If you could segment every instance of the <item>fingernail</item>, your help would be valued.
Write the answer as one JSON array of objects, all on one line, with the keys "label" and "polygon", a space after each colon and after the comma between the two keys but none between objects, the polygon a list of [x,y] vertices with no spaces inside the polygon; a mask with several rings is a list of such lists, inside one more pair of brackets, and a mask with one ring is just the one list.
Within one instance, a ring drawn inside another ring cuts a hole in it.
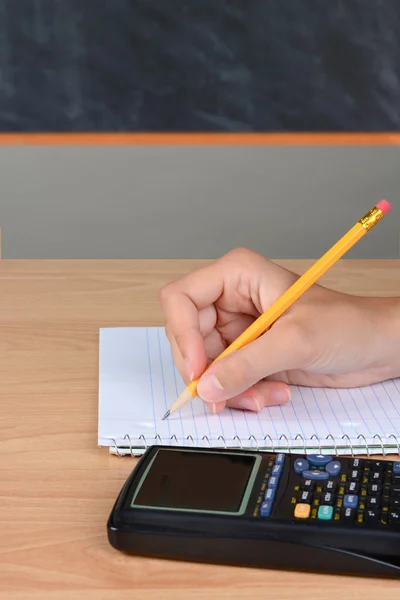
[{"label": "fingernail", "polygon": [[[215,375],[206,375],[200,379],[198,386],[198,394],[204,401],[209,402],[213,401],[214,399],[218,399],[218,391],[224,390],[220,382]],[[215,398],[216,392],[217,394],[217,398]]]},{"label": "fingernail", "polygon": [[192,381],[194,377],[194,374],[191,367],[190,361],[187,357],[184,362],[185,366],[185,370],[187,375],[188,376],[190,381]]},{"label": "fingernail", "polygon": [[215,414],[217,413],[217,408],[215,403],[211,403],[210,408],[212,413]]},{"label": "fingernail", "polygon": [[256,398],[241,398],[239,399],[238,400],[238,406],[244,410],[261,411],[260,401]]},{"label": "fingernail", "polygon": [[277,404],[281,404],[285,403],[289,401],[291,397],[291,394],[289,389],[284,389],[286,390],[276,390],[271,393],[271,399],[272,403]]}]

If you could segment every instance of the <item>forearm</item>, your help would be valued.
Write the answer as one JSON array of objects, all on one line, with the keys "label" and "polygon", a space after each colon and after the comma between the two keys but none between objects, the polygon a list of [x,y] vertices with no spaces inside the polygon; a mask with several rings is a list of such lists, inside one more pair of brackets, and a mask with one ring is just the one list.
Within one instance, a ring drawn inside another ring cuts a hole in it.
[{"label": "forearm", "polygon": [[393,346],[393,350],[391,363],[395,378],[400,376],[400,298],[396,298],[394,299],[388,299],[389,309],[391,311],[392,321]]},{"label": "forearm", "polygon": [[394,298],[375,298],[369,299],[370,307],[374,315],[372,319],[380,331],[379,340],[379,352],[381,356],[381,366],[385,378],[395,378],[400,377],[400,297]]}]

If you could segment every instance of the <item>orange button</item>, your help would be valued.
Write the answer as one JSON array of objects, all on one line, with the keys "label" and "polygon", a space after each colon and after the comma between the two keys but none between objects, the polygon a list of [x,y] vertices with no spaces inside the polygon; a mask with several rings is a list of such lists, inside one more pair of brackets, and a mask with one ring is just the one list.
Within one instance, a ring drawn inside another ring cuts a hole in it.
[{"label": "orange button", "polygon": [[311,508],[309,504],[304,504],[298,503],[295,508],[294,515],[297,518],[307,519],[309,517]]}]

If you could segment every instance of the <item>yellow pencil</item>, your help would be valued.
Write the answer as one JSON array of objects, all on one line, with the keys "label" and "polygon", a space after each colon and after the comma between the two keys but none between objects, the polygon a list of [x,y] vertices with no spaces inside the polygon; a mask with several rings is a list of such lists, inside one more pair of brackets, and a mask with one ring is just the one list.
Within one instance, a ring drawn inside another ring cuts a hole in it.
[{"label": "yellow pencil", "polygon": [[[206,370],[218,360],[254,341],[262,334],[306,291],[341,257],[391,210],[390,204],[386,200],[382,200],[363,217],[329,250],[277,300],[259,317],[229,346],[208,366]],[[163,417],[163,421],[172,413],[181,408],[197,395],[197,386],[199,377],[190,383]]]}]

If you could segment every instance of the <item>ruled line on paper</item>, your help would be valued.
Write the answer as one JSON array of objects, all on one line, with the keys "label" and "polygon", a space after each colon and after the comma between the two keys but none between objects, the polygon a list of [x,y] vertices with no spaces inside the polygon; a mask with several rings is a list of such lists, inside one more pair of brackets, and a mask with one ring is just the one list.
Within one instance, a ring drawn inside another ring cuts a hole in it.
[{"label": "ruled line on paper", "polygon": [[292,399],[287,405],[269,406],[259,413],[228,409],[217,415],[210,413],[198,397],[164,422],[162,417],[184,388],[184,383],[175,365],[170,345],[163,328],[149,327],[131,328],[106,328],[100,330],[99,415],[99,440],[122,439],[126,434],[136,439],[143,435],[152,439],[157,435],[164,439],[171,439],[174,435],[179,440],[187,439],[190,435],[195,441],[206,437],[215,441],[219,437],[231,440],[236,438],[247,440],[253,436],[259,443],[269,437],[274,441],[285,435],[291,442],[298,436],[308,441],[314,435],[324,440],[329,435],[340,441],[344,435],[354,439],[361,435],[370,440],[375,434],[385,437],[392,434],[400,438],[400,384],[398,380],[385,382],[362,388],[347,389],[292,387]]}]

